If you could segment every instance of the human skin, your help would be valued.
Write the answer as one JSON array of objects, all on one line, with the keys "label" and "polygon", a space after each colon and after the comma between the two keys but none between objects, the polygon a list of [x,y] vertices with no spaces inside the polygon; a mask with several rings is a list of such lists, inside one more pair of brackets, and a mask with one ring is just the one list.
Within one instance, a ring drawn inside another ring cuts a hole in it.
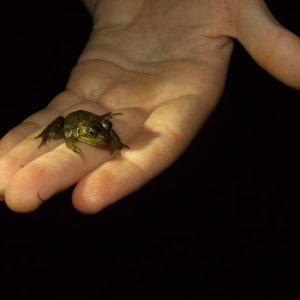
[{"label": "human skin", "polygon": [[[261,0],[125,0],[84,0],[93,17],[94,24],[90,39],[71,74],[66,89],[51,101],[46,108],[33,114],[5,135],[0,142],[0,192],[8,207],[17,212],[30,212],[57,193],[76,184],[72,197],[74,206],[83,213],[95,213],[138,189],[173,163],[187,147],[216,105],[223,91],[229,61],[235,38],[241,43],[258,64],[279,80],[295,88],[300,88],[300,40],[278,23]],[[87,110],[100,115],[112,111],[124,113],[113,120],[114,128],[123,141],[130,149],[123,151],[121,156],[112,157],[107,150],[82,144],[80,146],[86,156],[84,160],[65,146],[62,141],[52,141],[38,150],[39,140],[34,139],[48,123],[57,117],[79,109]]]}]

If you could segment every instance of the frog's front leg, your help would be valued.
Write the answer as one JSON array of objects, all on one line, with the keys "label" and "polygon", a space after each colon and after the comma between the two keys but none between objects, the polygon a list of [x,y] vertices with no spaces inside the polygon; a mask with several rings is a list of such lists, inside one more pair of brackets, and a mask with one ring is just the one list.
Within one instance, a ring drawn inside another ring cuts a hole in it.
[{"label": "frog's front leg", "polygon": [[37,136],[34,138],[42,138],[42,140],[38,148],[45,144],[52,139],[57,139],[64,138],[64,135],[63,128],[65,120],[64,117],[60,116],[61,117],[58,117],[53,121]]},{"label": "frog's front leg", "polygon": [[75,141],[77,141],[71,137],[66,139],[65,143],[68,148],[72,150],[76,153],[78,153],[84,160],[85,156],[84,153],[75,145]]}]

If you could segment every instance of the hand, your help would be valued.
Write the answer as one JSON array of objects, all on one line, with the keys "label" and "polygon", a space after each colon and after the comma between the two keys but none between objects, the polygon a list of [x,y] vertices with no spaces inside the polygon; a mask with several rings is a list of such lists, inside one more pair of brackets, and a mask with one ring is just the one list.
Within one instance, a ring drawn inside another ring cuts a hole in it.
[{"label": "hand", "polygon": [[[86,0],[93,14],[94,26],[90,39],[71,75],[65,91],[60,94],[44,109],[27,118],[24,122],[6,134],[0,141],[0,190],[9,208],[19,212],[30,212],[56,193],[76,184],[73,194],[73,203],[78,210],[85,213],[95,213],[139,188],[174,162],[190,143],[216,105],[224,86],[228,64],[233,47],[233,39],[238,39],[257,62],[274,76],[293,87],[300,87],[298,72],[300,48],[299,39],[279,25],[269,12],[262,0],[215,0],[179,1],[137,0],[124,3],[116,0],[103,0],[94,5]],[[64,115],[81,108],[101,115],[110,111],[120,111],[124,114],[113,120],[114,128],[125,144],[131,148],[123,152],[121,156],[112,158],[107,150],[80,143],[80,147],[86,155],[85,160],[65,146],[62,141],[53,141],[38,149],[40,141],[33,138],[58,115]]]}]

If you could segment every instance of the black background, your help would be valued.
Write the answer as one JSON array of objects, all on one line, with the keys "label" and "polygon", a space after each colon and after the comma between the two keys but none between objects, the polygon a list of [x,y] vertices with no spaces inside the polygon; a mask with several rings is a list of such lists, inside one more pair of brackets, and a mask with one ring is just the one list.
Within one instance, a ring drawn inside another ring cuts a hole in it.
[{"label": "black background", "polygon": [[[161,294],[167,299],[222,299],[225,294],[234,299],[256,299],[257,295],[268,297],[272,291],[283,292],[286,298],[293,287],[299,286],[299,187],[300,113],[299,92],[285,86],[266,74],[248,55],[238,43],[233,54],[226,87],[220,104],[184,155],[170,168],[136,193],[93,216],[86,216],[75,211],[71,204],[71,189],[54,197],[34,213],[22,215],[10,211],[0,202],[0,268],[5,279],[0,282],[0,296],[4,292],[7,280],[17,287],[9,290],[11,295],[23,299],[132,299],[137,296],[141,299],[157,299]],[[88,14],[79,0],[34,1],[13,1],[2,6],[3,22],[0,131],[2,135],[29,115],[46,105],[56,94],[63,90],[70,72],[87,40],[92,25]],[[282,24],[300,36],[299,1],[282,1],[267,1],[269,7]]]}]

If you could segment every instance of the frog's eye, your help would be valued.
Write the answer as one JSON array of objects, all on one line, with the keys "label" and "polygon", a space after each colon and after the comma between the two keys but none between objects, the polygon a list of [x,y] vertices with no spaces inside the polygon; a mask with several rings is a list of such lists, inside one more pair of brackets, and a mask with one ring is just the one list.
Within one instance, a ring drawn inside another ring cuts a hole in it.
[{"label": "frog's eye", "polygon": [[106,130],[110,130],[112,127],[112,123],[108,120],[104,119],[101,123],[104,129]]},{"label": "frog's eye", "polygon": [[97,130],[95,128],[91,127],[90,127],[87,132],[89,136],[97,136]]}]

